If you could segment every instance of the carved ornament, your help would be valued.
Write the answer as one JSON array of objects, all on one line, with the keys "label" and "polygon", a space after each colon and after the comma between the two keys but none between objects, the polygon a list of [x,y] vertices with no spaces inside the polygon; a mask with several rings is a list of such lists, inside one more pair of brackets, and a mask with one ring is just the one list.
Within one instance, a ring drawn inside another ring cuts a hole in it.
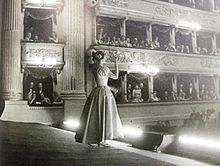
[{"label": "carved ornament", "polygon": [[106,5],[108,5],[116,7],[120,7],[124,8],[128,7],[128,0],[103,0],[103,3]]}]

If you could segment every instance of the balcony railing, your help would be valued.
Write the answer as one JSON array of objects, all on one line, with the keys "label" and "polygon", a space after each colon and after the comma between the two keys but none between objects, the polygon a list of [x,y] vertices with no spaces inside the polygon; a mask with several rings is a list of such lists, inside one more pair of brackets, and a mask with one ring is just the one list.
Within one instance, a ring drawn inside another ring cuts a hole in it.
[{"label": "balcony railing", "polygon": [[112,46],[98,45],[93,47],[99,50],[103,50],[105,54],[105,64],[114,69],[114,60],[116,56],[119,64],[119,68],[121,71],[134,72],[142,72],[143,68],[151,66],[159,68],[161,72],[178,73],[201,74],[219,74],[220,68],[220,56],[202,55],[194,54],[190,54],[174,52],[161,51],[157,50],[138,49],[134,48],[118,47]]},{"label": "balcony railing", "polygon": [[64,55],[63,51],[64,45],[63,43],[50,43],[30,42],[21,42],[22,50],[22,66],[23,70],[25,68],[53,68],[59,70],[60,70],[63,68],[64,64]]}]

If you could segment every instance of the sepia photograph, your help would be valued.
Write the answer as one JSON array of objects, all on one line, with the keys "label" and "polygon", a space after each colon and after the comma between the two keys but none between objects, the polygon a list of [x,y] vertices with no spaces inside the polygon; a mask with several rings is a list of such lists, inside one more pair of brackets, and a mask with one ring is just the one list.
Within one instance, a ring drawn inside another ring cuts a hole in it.
[{"label": "sepia photograph", "polygon": [[0,166],[220,166],[220,15],[220,0],[0,0]]}]

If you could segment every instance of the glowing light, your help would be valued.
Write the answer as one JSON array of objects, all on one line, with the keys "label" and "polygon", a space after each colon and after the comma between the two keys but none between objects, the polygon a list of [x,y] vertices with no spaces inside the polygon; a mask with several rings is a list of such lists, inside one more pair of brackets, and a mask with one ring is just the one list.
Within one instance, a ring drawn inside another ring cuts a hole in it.
[{"label": "glowing light", "polygon": [[127,73],[131,73],[132,71],[136,71],[137,72],[151,75],[155,75],[159,72],[159,68],[151,66],[146,67],[142,65],[137,65],[139,66],[133,67],[127,71],[129,72]]},{"label": "glowing light", "polygon": [[150,75],[155,75],[159,72],[159,68],[153,67],[152,66],[145,69],[147,70],[145,72]]},{"label": "glowing light", "polygon": [[194,136],[190,136],[184,135],[179,137],[179,142],[185,144],[191,145],[198,146],[206,148],[216,149],[220,150],[220,141],[208,138],[204,138],[204,137],[202,138]]},{"label": "glowing light", "polygon": [[64,121],[63,124],[67,127],[71,128],[75,128],[75,129],[79,127],[80,125],[79,121],[73,120],[67,120],[69,121]]},{"label": "glowing light", "polygon": [[123,127],[123,131],[126,136],[135,137],[140,137],[142,135],[143,131],[137,128],[131,127]]},{"label": "glowing light", "polygon": [[201,30],[202,29],[201,25],[200,25],[197,23],[193,23],[186,21],[180,20],[182,21],[178,21],[180,22],[175,26],[179,27],[183,27],[188,28],[194,30]]}]

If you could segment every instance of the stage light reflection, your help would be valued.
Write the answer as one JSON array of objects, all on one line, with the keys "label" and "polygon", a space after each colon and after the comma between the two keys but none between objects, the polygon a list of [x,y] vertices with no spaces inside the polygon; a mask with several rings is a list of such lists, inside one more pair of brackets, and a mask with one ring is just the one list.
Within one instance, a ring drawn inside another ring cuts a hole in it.
[{"label": "stage light reflection", "polygon": [[74,129],[77,129],[80,125],[79,121],[73,120],[66,120],[68,121],[64,121],[63,124],[67,127]]},{"label": "stage light reflection", "polygon": [[208,138],[202,137],[201,139],[201,136],[199,137],[187,135],[183,135],[178,138],[180,139],[178,139],[181,144],[189,145],[194,146],[202,147],[205,148],[209,148],[213,149],[220,150],[220,141],[218,140],[212,139],[214,138],[210,139],[212,138]]},{"label": "stage light reflection", "polygon": [[137,128],[131,127],[123,127],[123,131],[125,136],[131,137],[135,137],[136,138],[141,136],[143,132],[143,131]]}]

